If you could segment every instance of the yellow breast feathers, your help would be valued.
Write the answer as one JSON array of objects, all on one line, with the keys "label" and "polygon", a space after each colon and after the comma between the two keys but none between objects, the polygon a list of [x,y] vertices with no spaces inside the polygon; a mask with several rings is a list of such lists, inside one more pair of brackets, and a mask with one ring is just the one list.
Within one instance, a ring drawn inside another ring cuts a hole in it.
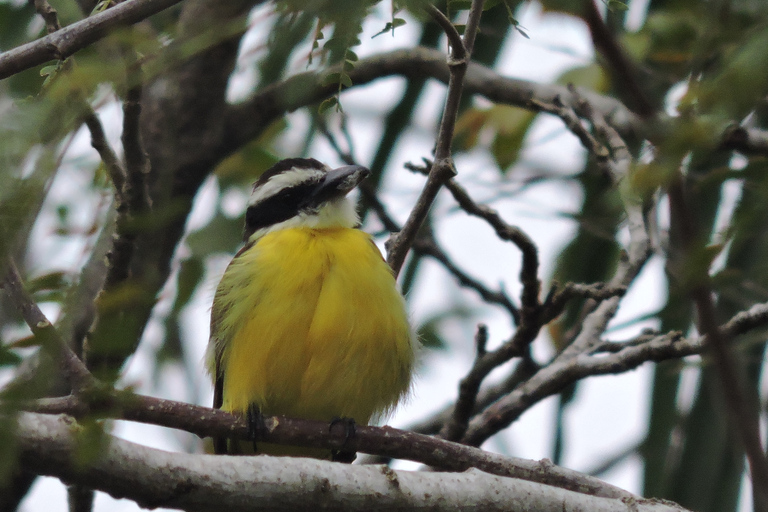
[{"label": "yellow breast feathers", "polygon": [[347,228],[290,228],[267,233],[239,254],[228,267],[219,285],[214,303],[212,340],[218,356],[209,358],[212,374],[223,378],[221,409],[243,413],[253,403],[266,415],[280,415],[321,420],[348,417],[362,424],[389,412],[408,391],[414,356],[412,337],[405,308],[391,272],[369,236],[360,230]]}]

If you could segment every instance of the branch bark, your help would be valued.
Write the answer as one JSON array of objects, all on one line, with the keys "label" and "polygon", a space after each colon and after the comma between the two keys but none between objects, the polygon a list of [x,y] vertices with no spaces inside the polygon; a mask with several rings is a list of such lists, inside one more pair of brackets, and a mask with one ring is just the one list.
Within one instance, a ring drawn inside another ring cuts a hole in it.
[{"label": "branch bark", "polygon": [[128,26],[181,2],[181,0],[127,0],[111,8],[56,31],[39,39],[0,54],[0,79],[6,78],[20,72],[51,60],[62,60],[106,36],[109,32],[121,26]]},{"label": "branch bark", "polygon": [[494,476],[475,470],[459,473],[415,472],[397,471],[381,466],[354,466],[310,459],[268,457],[237,457],[172,453],[146,447],[108,436],[109,445],[99,457],[84,462],[79,456],[78,427],[64,416],[49,416],[22,412],[18,419],[18,458],[23,469],[51,476],[106,492],[117,498],[128,498],[147,508],[163,507],[199,511],[209,510],[250,511],[257,502],[261,510],[314,510],[319,508],[339,510],[454,510],[482,505],[484,510],[545,510],[578,509],[599,512],[625,512],[630,502],[633,510],[647,512],[682,512],[683,508],[671,504],[637,498],[620,499],[596,497],[516,479]]}]

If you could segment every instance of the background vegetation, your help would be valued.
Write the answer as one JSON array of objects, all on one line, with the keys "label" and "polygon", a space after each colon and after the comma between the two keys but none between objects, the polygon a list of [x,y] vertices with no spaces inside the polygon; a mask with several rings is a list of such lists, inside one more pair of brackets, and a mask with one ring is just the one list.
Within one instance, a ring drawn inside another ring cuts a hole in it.
[{"label": "background vegetation", "polygon": [[[15,510],[39,474],[57,476],[69,483],[72,506],[89,508],[89,486],[145,505],[197,509],[204,505],[167,498],[162,487],[128,485],[132,469],[111,479],[96,470],[109,459],[110,417],[149,422],[207,435],[233,426],[232,419],[183,409],[134,397],[130,391],[205,404],[209,391],[199,363],[212,287],[239,243],[246,199],[254,178],[282,157],[313,156],[334,165],[355,162],[373,170],[358,199],[364,228],[387,243],[387,260],[398,273],[425,350],[415,405],[398,422],[414,432],[519,456],[507,432],[545,399],[553,406],[540,429],[552,438],[546,458],[565,465],[572,437],[568,414],[588,377],[627,372],[651,361],[646,436],[594,457],[596,475],[632,460],[642,462],[642,496],[669,499],[697,511],[768,510],[768,463],[759,430],[766,420],[765,331],[768,320],[768,183],[767,178],[768,4],[760,0],[499,1],[405,2],[130,0],[116,4],[88,0],[0,2],[0,274],[6,276],[0,307],[0,360],[4,385],[0,405],[0,509]],[[511,53],[525,39],[548,42],[519,22],[524,13],[538,9],[575,30],[571,47],[549,49],[553,59],[586,43],[592,46],[553,79],[520,80],[508,66]],[[472,463],[460,466],[424,455],[417,435],[390,446],[363,428],[358,447],[363,452],[424,462],[443,469],[490,468],[478,452],[466,452]],[[75,445],[34,431],[52,413],[69,413],[79,420]],[[565,485],[506,458],[504,473],[559,489],[574,489],[581,476],[568,473]],[[625,497],[619,491],[589,480],[588,496]],[[335,443],[322,429],[313,439],[299,422],[297,438],[307,443]],[[176,449],[200,453],[200,443],[183,436]],[[295,434],[275,430],[278,442]],[[308,506],[310,493],[293,492]]]}]

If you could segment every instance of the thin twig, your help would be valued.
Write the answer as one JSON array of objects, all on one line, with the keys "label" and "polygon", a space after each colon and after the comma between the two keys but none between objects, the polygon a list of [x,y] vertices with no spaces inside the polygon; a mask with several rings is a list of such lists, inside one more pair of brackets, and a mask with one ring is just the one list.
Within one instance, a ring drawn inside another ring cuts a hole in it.
[{"label": "thin twig", "polygon": [[[462,442],[476,446],[515,420],[534,404],[560,391],[567,386],[589,376],[621,373],[635,368],[646,362],[674,359],[702,353],[709,342],[707,335],[700,338],[685,338],[678,331],[650,336],[644,333],[636,339],[621,343],[594,341],[590,351],[570,357],[559,356],[511,392],[483,411],[481,415],[472,420]],[[768,326],[768,301],[735,315],[719,329],[724,335],[730,337],[748,332],[757,328]]]},{"label": "thin twig", "polygon": [[627,92],[629,106],[641,116],[647,118],[653,115],[654,109],[646,94],[639,85],[640,70],[608,28],[601,17],[596,4],[596,0],[586,0],[585,5],[585,18],[595,47],[606,59],[619,85],[618,90]]},{"label": "thin twig", "polygon": [[53,348],[64,368],[66,376],[75,393],[81,393],[95,386],[96,382],[83,363],[61,337],[58,331],[42,312],[30,294],[25,289],[14,260],[10,260],[7,264],[8,270],[3,287],[23,317],[42,347],[49,347]]},{"label": "thin twig", "polygon": [[456,174],[451,155],[451,145],[463,87],[463,82],[470,59],[484,0],[473,0],[461,46],[457,43],[452,46],[448,64],[450,72],[447,96],[436,144],[435,159],[424,187],[402,230],[391,237],[387,245],[387,260],[395,275],[399,273],[406,256],[442,185]]},{"label": "thin twig", "polygon": [[61,26],[58,19],[57,11],[45,0],[28,0],[28,1],[45,21],[47,33],[50,34],[61,29]]},{"label": "thin twig", "polygon": [[84,121],[90,132],[91,136],[91,146],[98,152],[114,186],[117,202],[121,203],[123,199],[123,189],[125,181],[125,171],[116,154],[106,138],[103,127],[98,117],[90,105],[84,102],[84,107],[86,110]]},{"label": "thin twig", "polygon": [[[558,392],[568,385],[588,375],[593,371],[610,373],[624,367],[611,360],[612,365],[607,365],[605,360],[586,359],[592,348],[600,343],[600,338],[610,320],[614,316],[623,293],[619,295],[610,294],[582,322],[580,331],[572,343],[530,379],[481,413],[473,419],[461,441],[474,445],[478,445],[516,420],[523,411],[539,400]],[[641,202],[625,192],[622,196],[627,214],[630,237],[629,246],[613,277],[607,285],[610,290],[620,292],[627,288],[635,278],[650,255],[650,246],[643,215]],[[628,174],[631,163],[631,155],[619,134],[606,122],[605,118],[572,90],[576,106],[575,113],[588,119],[607,147],[610,157],[604,157],[602,151],[598,160],[618,188]],[[523,322],[514,337],[523,336],[522,342],[530,342],[540,327],[528,326],[525,321],[526,315],[523,308]],[[480,375],[488,369],[479,364],[483,360],[477,360],[470,374]],[[591,138],[580,137],[592,150],[601,146],[590,142]],[[632,364],[644,362],[643,356],[636,356]],[[536,317],[536,324],[545,320],[540,313]],[[472,385],[480,386],[473,375]],[[581,123],[570,124],[581,130]]]},{"label": "thin twig", "polygon": [[520,323],[520,313],[518,309],[503,290],[495,291],[489,289],[479,281],[461,270],[437,244],[432,237],[422,235],[415,240],[412,248],[414,252],[431,257],[443,265],[446,270],[455,277],[461,286],[475,290],[486,303],[498,305],[505,309],[510,316],[512,320],[516,325]]},{"label": "thin twig", "polygon": [[586,284],[578,283],[568,283],[560,288],[556,283],[552,285],[547,297],[542,305],[542,320],[545,324],[560,315],[569,301],[573,298],[578,297],[587,299],[591,299],[598,303],[603,300],[613,297],[618,297],[624,295],[627,290],[626,286],[612,287],[607,286],[603,283]]}]

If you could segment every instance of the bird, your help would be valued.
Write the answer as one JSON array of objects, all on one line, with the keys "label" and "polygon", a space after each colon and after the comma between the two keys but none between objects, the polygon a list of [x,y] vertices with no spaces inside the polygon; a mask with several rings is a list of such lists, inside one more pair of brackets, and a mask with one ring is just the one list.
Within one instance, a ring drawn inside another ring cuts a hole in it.
[{"label": "bird", "polygon": [[[214,385],[214,408],[249,417],[252,410],[263,416],[282,415],[289,417],[333,422],[347,421],[347,428],[385,418],[410,392],[417,342],[410,325],[404,298],[398,290],[395,277],[370,235],[362,231],[358,214],[347,194],[371,173],[364,166],[348,165],[333,169],[313,158],[289,158],[278,162],[262,174],[254,184],[246,210],[243,245],[227,267],[216,290],[211,311],[211,332],[205,361]],[[349,454],[314,448],[286,447],[263,443],[244,448],[245,442],[222,439],[214,440],[215,453],[254,453],[346,460]]]}]

